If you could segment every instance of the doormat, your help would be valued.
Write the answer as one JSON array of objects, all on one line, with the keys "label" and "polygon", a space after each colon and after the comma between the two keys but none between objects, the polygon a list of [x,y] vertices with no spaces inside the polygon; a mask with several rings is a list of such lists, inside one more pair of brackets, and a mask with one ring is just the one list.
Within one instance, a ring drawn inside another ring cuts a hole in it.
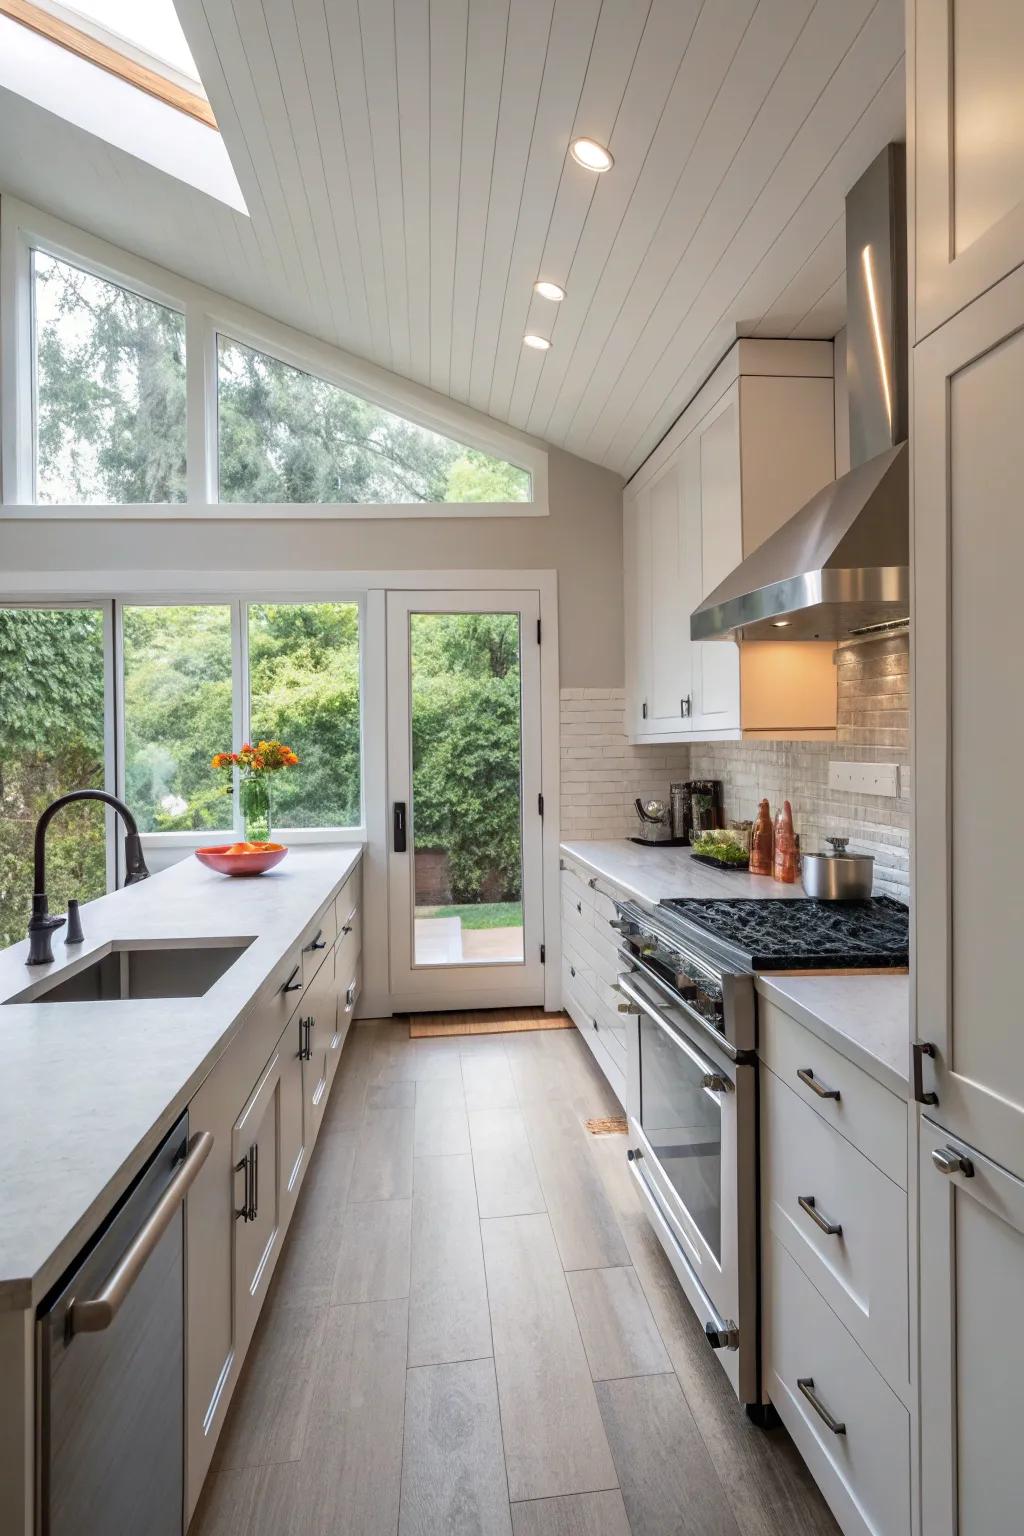
[{"label": "doormat", "polygon": [[592,1135],[599,1136],[628,1133],[627,1119],[623,1116],[612,1116],[610,1117],[589,1119],[584,1122],[585,1129]]},{"label": "doormat", "polygon": [[513,1008],[410,1015],[409,1038],[415,1038],[493,1034],[574,1028],[572,1020],[563,1012],[549,1013],[539,1008]]}]

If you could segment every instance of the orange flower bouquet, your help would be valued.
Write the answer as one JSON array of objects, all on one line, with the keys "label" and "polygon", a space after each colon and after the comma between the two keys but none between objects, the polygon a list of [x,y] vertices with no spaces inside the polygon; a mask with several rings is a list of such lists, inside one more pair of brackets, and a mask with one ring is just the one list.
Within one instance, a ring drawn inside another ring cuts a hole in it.
[{"label": "orange flower bouquet", "polygon": [[271,774],[298,765],[299,759],[293,749],[276,739],[260,741],[254,746],[246,741],[238,752],[216,752],[210,760],[214,769],[232,773],[237,766],[239,771],[240,802],[242,807],[246,839],[250,842],[269,842],[271,825]]}]

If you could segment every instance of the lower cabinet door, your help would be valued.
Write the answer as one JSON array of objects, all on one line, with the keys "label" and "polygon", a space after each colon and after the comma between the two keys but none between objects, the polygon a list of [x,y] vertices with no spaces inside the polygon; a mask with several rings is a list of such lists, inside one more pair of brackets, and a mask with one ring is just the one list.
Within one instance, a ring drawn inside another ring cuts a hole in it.
[{"label": "lower cabinet door", "polygon": [[919,1177],[922,1500],[922,1529],[929,1536],[969,1536],[1021,1530],[1020,1451],[1024,1404],[1024,1333],[1017,1323],[1024,1289],[1024,1183],[927,1119],[921,1120]]},{"label": "lower cabinet door", "polygon": [[910,1536],[910,1416],[905,1407],[777,1238],[769,1235],[764,1253],[765,1377],[769,1396],[847,1536]]},{"label": "lower cabinet door", "polygon": [[330,1021],[326,1019],[323,1001],[317,1010],[305,1014],[305,1045],[302,1063],[303,1137],[307,1157],[311,1153],[320,1126],[327,1095],[327,1050],[330,1039]]},{"label": "lower cabinet door", "polygon": [[350,1028],[361,988],[361,960],[357,955],[354,972],[347,984],[342,986],[339,976],[339,990],[336,996],[336,1019],[334,1031],[330,1041],[327,1056],[327,1080],[329,1089],[339,1064],[342,1050]]},{"label": "lower cabinet door", "polygon": [[234,1125],[232,1140],[235,1199],[234,1216],[233,1272],[236,1352],[244,1351],[250,1340],[272,1273],[281,1236],[280,1168],[279,1164],[281,1111],[282,1057],[278,1049]]},{"label": "lower cabinet door", "polygon": [[303,1094],[303,1052],[304,1030],[302,1026],[303,1012],[301,1007],[283,1035],[278,1048],[281,1059],[279,1151],[281,1186],[281,1226],[284,1231],[288,1227],[308,1161],[304,1135]]}]

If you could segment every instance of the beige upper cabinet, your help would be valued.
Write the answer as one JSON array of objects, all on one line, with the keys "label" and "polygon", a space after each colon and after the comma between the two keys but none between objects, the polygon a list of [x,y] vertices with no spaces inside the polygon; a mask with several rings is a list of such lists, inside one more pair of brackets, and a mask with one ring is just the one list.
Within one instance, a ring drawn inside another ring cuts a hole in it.
[{"label": "beige upper cabinet", "polygon": [[836,686],[831,643],[736,645],[733,641],[691,642],[690,614],[736,565],[835,476],[833,349],[831,343],[741,341],[728,354],[672,431],[630,483],[624,495],[624,549],[627,728],[633,739],[664,741],[739,739],[745,735],[822,737],[835,732]]},{"label": "beige upper cabinet", "polygon": [[916,269],[911,318],[914,340],[921,339],[1024,262],[1024,7],[1019,0],[919,0],[909,8],[910,114],[914,199],[912,203]]}]

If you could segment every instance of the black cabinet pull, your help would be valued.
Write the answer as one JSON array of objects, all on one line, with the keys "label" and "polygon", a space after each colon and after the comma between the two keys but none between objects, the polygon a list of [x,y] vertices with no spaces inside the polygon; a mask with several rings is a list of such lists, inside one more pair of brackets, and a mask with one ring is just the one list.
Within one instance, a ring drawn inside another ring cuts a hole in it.
[{"label": "black cabinet pull", "polygon": [[397,853],[407,852],[406,803],[395,801],[393,811],[393,850]]},{"label": "black cabinet pull", "polygon": [[939,1102],[937,1093],[924,1089],[923,1066],[923,1058],[926,1056],[934,1060],[936,1054],[934,1045],[929,1042],[915,1041],[912,1049],[913,1071],[913,1096],[915,1101],[924,1105],[935,1105]]},{"label": "black cabinet pull", "polygon": [[813,1069],[808,1067],[797,1069],[797,1077],[820,1098],[833,1100],[838,1102],[841,1096],[840,1090],[827,1088],[815,1077]]},{"label": "black cabinet pull", "polygon": [[302,983],[300,974],[301,970],[301,965],[297,965],[293,970],[287,980],[282,987],[282,992],[287,993],[302,989]]},{"label": "black cabinet pull", "polygon": [[317,951],[326,948],[326,942],[322,937],[322,929],[317,931],[315,938],[310,942],[309,949],[312,951]]}]

